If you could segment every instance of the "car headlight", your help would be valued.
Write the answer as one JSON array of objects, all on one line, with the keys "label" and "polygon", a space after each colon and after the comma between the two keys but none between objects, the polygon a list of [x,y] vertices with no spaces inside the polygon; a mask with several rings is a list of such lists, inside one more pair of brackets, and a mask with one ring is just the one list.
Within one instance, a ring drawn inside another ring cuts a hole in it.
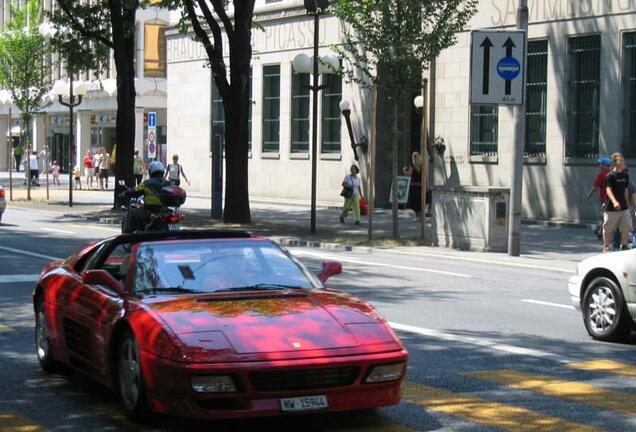
[{"label": "car headlight", "polygon": [[404,372],[407,363],[402,362],[402,363],[391,364],[387,365],[383,365],[372,367],[370,372],[365,380],[365,383],[377,383],[384,382],[393,381],[397,380],[401,378]]},{"label": "car headlight", "polygon": [[192,390],[198,393],[225,393],[236,392],[237,390],[235,383],[231,376],[225,375],[219,375],[217,376],[194,376],[191,378]]}]

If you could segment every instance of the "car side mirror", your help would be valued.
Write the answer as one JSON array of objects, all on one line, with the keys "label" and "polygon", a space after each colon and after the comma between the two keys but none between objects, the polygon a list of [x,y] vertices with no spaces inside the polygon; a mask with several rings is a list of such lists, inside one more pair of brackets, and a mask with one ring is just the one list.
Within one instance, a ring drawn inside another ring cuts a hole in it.
[{"label": "car side mirror", "polygon": [[82,280],[84,284],[91,285],[104,285],[110,288],[122,296],[125,292],[124,284],[111,275],[108,271],[101,269],[97,269],[95,270],[87,270],[82,273]]},{"label": "car side mirror", "polygon": [[318,275],[319,280],[324,283],[332,276],[337,275],[342,273],[342,266],[340,262],[332,261],[322,262],[322,271]]}]

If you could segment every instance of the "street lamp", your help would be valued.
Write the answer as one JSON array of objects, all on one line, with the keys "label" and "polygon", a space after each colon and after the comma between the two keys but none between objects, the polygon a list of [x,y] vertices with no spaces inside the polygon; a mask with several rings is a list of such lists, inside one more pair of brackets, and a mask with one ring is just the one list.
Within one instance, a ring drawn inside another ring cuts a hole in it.
[{"label": "street lamp", "polygon": [[317,161],[317,127],[318,105],[318,92],[326,86],[319,85],[319,74],[339,69],[339,60],[333,56],[327,56],[321,59],[318,54],[319,42],[319,20],[320,14],[324,13],[329,4],[329,0],[305,0],[304,2],[308,15],[314,15],[314,28],[313,57],[311,58],[304,54],[300,54],[295,57],[292,62],[294,70],[298,73],[313,73],[313,84],[308,87],[313,92],[312,109],[312,149],[311,158],[312,162],[311,169],[311,208],[310,231],[313,235],[316,231],[316,183]]},{"label": "street lamp", "polygon": [[421,214],[421,235],[422,241],[426,242],[426,227],[425,223],[426,217],[426,200],[428,189],[428,169],[429,155],[427,143],[427,126],[426,121],[425,98],[427,90],[428,80],[423,78],[422,87],[422,94],[415,97],[413,102],[416,109],[421,112],[422,118],[420,137],[420,153],[422,161],[422,165],[420,169],[421,175],[421,210],[420,208]]},{"label": "street lamp", "polygon": [[[73,109],[77,106],[81,104],[82,100],[88,89],[86,84],[82,81],[74,82],[72,73],[70,73],[68,83],[61,80],[56,81],[53,87],[53,93],[57,95],[60,104],[69,108],[69,160],[68,164],[69,174],[69,207],[73,206],[73,163],[73,144],[74,140]],[[68,101],[63,100],[67,98]]]},{"label": "street lamp", "polygon": [[356,143],[353,131],[350,117],[351,113],[351,105],[348,99],[343,99],[339,104],[340,110],[345,119],[346,124],[353,152],[354,152],[354,158],[357,162],[359,159],[357,151],[357,147],[360,147],[366,152],[368,148],[368,142],[366,137],[362,137],[362,142]]}]

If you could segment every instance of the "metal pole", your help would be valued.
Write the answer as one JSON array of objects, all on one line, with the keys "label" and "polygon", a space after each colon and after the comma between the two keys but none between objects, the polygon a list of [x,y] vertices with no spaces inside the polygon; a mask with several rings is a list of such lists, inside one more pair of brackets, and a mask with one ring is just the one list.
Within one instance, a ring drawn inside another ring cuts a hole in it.
[{"label": "metal pole", "polygon": [[11,130],[12,114],[12,108],[9,104],[9,128],[8,143],[9,165],[9,197],[10,201],[13,201],[13,194],[12,171],[12,166],[15,158],[13,157],[11,151],[13,146],[13,142]]},{"label": "metal pole", "polygon": [[375,179],[376,157],[376,143],[377,131],[376,127],[377,105],[377,88],[374,84],[372,88],[371,117],[371,125],[369,154],[370,162],[370,166],[368,178],[368,194],[369,198],[368,207],[368,239],[370,243],[373,239],[373,224]]},{"label": "metal pole", "polygon": [[311,234],[316,233],[316,191],[317,169],[317,128],[318,106],[319,79],[318,70],[319,25],[319,9],[314,12],[314,34],[313,57],[313,84],[312,89],[313,93],[312,108],[312,134],[311,179],[311,207],[310,230]]},{"label": "metal pole", "polygon": [[420,153],[422,158],[421,175],[421,239],[424,244],[427,240],[426,235],[426,214],[427,206],[426,201],[428,185],[428,163],[429,159],[427,141],[428,141],[427,118],[427,95],[428,79],[424,78],[422,84],[422,95],[423,99],[421,132],[420,141]]},{"label": "metal pole", "polygon": [[46,113],[44,113],[44,139],[45,137],[44,146],[45,156],[44,160],[43,167],[45,171],[46,187],[46,196],[47,202],[50,198],[49,181],[49,155],[48,134],[47,121],[48,119]]},{"label": "metal pole", "polygon": [[73,75],[71,72],[69,75],[69,111],[70,115],[69,124],[69,160],[68,164],[69,170],[69,207],[73,207],[73,159],[72,155],[73,151],[73,137],[74,133],[73,122],[73,109],[74,105],[73,84]]},{"label": "metal pole", "polygon": [[[514,116],[514,133],[512,149],[512,160],[511,183],[509,214],[509,221],[508,254],[511,256],[520,256],[521,220],[522,193],[523,175],[523,151],[525,139],[525,122],[526,108],[525,99],[523,104],[513,108]],[[528,13],[527,0],[519,0],[517,12],[517,28],[527,33],[528,25]],[[523,46],[523,55],[526,55],[527,47]],[[524,37],[524,45],[527,44],[527,37]],[[526,59],[524,58],[523,64],[526,65]],[[525,81],[523,84],[525,95]]]}]

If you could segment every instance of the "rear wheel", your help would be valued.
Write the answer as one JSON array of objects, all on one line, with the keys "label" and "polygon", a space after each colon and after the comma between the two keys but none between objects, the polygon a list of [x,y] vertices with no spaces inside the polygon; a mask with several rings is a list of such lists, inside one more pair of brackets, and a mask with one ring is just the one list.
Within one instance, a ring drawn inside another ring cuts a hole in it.
[{"label": "rear wheel", "polygon": [[54,359],[50,340],[43,299],[40,297],[36,303],[35,312],[36,317],[35,330],[35,339],[36,351],[39,363],[42,369],[49,372],[57,369],[57,363]]},{"label": "rear wheel", "polygon": [[583,317],[585,326],[589,334],[595,339],[609,341],[619,341],[625,339],[630,331],[629,315],[626,306],[621,290],[617,284],[611,279],[607,277],[598,277],[591,281],[584,296],[583,309]]},{"label": "rear wheel", "polygon": [[119,392],[122,403],[131,418],[141,420],[147,418],[149,411],[147,405],[147,401],[140,360],[138,347],[135,339],[133,335],[130,331],[126,331],[123,336],[118,351],[117,371]]}]

